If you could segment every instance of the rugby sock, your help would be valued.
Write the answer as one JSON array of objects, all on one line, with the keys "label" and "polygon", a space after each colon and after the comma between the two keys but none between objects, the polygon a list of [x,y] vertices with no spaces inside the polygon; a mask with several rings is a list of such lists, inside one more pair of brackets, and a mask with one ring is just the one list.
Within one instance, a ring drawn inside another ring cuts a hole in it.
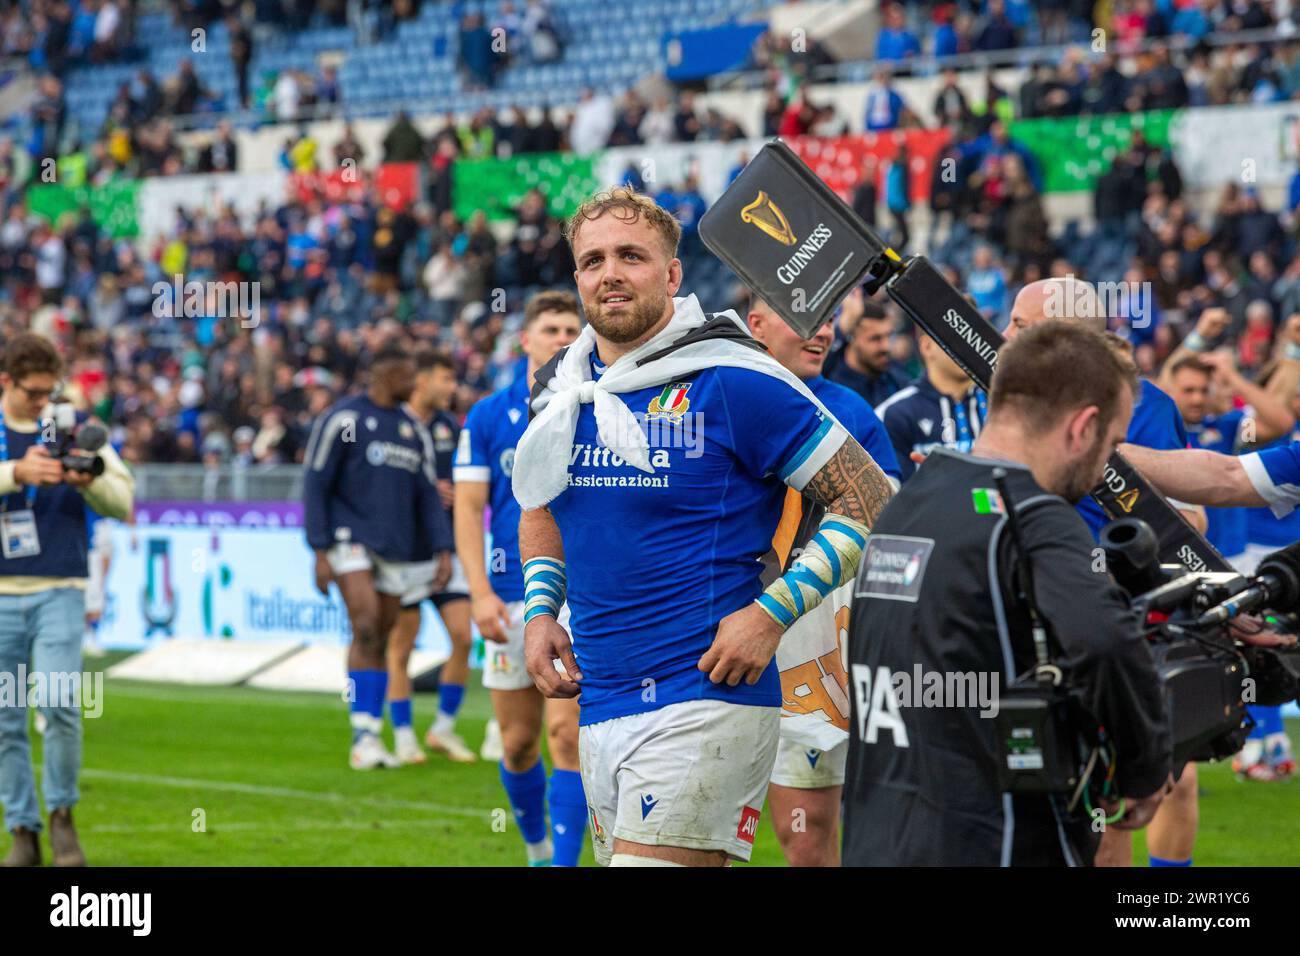
[{"label": "rugby sock", "polygon": [[1156,867],[1184,868],[1192,866],[1192,859],[1190,858],[1184,861],[1175,861],[1163,859],[1153,856],[1149,856],[1149,867]]},{"label": "rugby sock", "polygon": [[554,848],[553,866],[577,867],[584,841],[587,818],[587,807],[580,772],[555,768],[550,775],[548,796]]},{"label": "rugby sock", "polygon": [[500,777],[523,838],[530,848],[548,842],[545,814],[546,792],[546,777],[543,765],[540,759],[533,767],[521,773],[515,773],[508,770],[503,761],[500,765]]},{"label": "rugby sock", "polygon": [[389,700],[389,707],[390,720],[395,730],[402,728],[409,728],[412,723],[412,702],[409,698],[401,700]]},{"label": "rugby sock", "polygon": [[[349,670],[348,676],[351,686],[350,714],[353,733],[352,737],[354,745],[364,733],[378,734],[382,726],[382,709],[384,689],[387,678],[386,670]],[[378,707],[374,706],[377,693]],[[382,677],[383,685],[378,682]]]},{"label": "rugby sock", "polygon": [[448,733],[454,730],[456,716],[463,700],[465,688],[463,684],[440,684],[438,709],[435,719],[433,729],[435,733]]}]

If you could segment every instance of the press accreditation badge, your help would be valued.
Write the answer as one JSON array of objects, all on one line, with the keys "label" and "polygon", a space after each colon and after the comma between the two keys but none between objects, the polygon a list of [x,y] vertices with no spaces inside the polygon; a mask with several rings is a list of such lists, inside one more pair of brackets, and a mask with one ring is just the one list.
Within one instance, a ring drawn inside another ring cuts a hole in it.
[{"label": "press accreditation badge", "polygon": [[3,548],[3,556],[7,559],[25,558],[39,555],[41,550],[33,509],[25,509],[21,511],[0,513],[0,542]]}]

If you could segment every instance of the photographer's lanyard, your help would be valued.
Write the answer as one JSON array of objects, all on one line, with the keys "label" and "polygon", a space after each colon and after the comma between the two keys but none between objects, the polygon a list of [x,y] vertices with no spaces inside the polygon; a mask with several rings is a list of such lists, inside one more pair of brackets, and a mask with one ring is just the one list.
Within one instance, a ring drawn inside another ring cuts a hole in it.
[{"label": "photographer's lanyard", "polygon": [[[970,414],[967,407],[969,399],[959,401],[952,401],[952,407],[955,432],[956,450],[963,452],[969,452],[976,437],[975,431],[970,420]],[[979,424],[983,422],[986,415],[986,396],[982,390],[976,389],[974,394]],[[950,400],[944,397],[945,404]]]},{"label": "photographer's lanyard", "polygon": [[[7,430],[5,426],[3,411],[0,409],[0,462],[9,462],[9,454],[7,436]],[[37,492],[37,488],[34,484],[25,487],[26,504],[28,509],[34,509]],[[0,513],[7,512],[8,508],[8,498],[6,494],[0,502]],[[38,429],[36,440],[36,444],[41,444],[41,437]]]},{"label": "photographer's lanyard", "polygon": [[[39,556],[41,550],[34,512],[37,489],[33,484],[25,488],[27,508],[13,512],[8,511],[8,496],[0,502],[0,549],[5,559],[29,558]],[[9,458],[8,439],[2,411],[0,411],[0,461],[7,462]],[[36,440],[40,444],[39,431]]]}]

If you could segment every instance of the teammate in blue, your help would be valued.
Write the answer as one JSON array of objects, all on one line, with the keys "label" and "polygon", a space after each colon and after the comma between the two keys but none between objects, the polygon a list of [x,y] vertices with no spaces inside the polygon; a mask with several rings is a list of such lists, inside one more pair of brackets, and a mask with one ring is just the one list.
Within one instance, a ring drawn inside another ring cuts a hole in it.
[{"label": "teammate in blue", "polygon": [[[451,641],[451,654],[442,666],[439,677],[437,714],[425,737],[427,746],[457,762],[475,762],[476,756],[455,731],[455,719],[463,699],[472,642],[468,585],[457,559],[453,556],[452,577],[439,592],[433,591],[434,565],[431,554],[426,573],[427,584],[402,597],[400,613],[388,640],[388,694],[396,757],[404,763],[424,763],[427,759],[418,742],[413,727],[409,661],[420,630],[420,605],[428,598],[440,616]],[[432,438],[439,499],[451,527],[453,502],[452,461],[456,450],[459,421],[449,412],[458,386],[454,361],[448,355],[425,349],[416,354],[416,384],[409,401],[402,406],[409,416],[424,426]]]},{"label": "teammate in blue", "polygon": [[[587,811],[578,761],[578,707],[573,700],[544,700],[526,671],[523,654],[524,585],[518,550],[519,509],[510,486],[515,446],[528,424],[528,394],[536,372],[562,347],[575,340],[581,327],[577,302],[571,293],[545,290],[526,302],[521,344],[527,358],[526,371],[509,386],[479,401],[470,411],[460,435],[454,470],[456,543],[459,560],[468,580],[473,618],[486,642],[483,683],[490,691],[504,749],[499,772],[525,844],[529,865],[577,866],[583,844]],[[539,749],[544,716],[553,768],[548,784]],[[484,555],[484,514],[490,505],[492,549],[490,561]],[[548,795],[551,823],[549,838],[546,824]]]},{"label": "teammate in blue", "polygon": [[[1188,354],[1174,360],[1165,369],[1162,380],[1182,415],[1192,446],[1231,455],[1238,454],[1254,443],[1266,444],[1290,432],[1296,422],[1285,406],[1264,389],[1245,379],[1238,373],[1228,353],[1212,353],[1201,356]],[[1211,508],[1207,510],[1207,539],[1227,558],[1239,558],[1246,550],[1248,542],[1248,516],[1246,510]],[[1239,394],[1254,411],[1248,415],[1246,409],[1232,408],[1232,398]]]},{"label": "teammate in blue", "polygon": [[[517,447],[513,485],[521,507],[520,552],[524,567],[527,667],[547,697],[581,698],[581,765],[598,863],[614,865],[724,865],[728,858],[748,860],[776,755],[781,691],[773,655],[784,630],[855,574],[870,526],[893,491],[887,477],[801,383],[758,347],[733,312],[707,319],[693,295],[674,299],[682,281],[679,223],[648,198],[620,187],[582,205],[566,227],[588,329],[539,374],[530,409],[536,415]],[[807,494],[828,510],[817,533],[788,572],[763,590],[760,558],[770,549],[788,487]],[[556,619],[566,597],[571,609],[572,639]],[[754,242],[773,241],[755,229]]]},{"label": "teammate in blue", "polygon": [[414,388],[415,363],[403,350],[389,345],[376,354],[370,364],[367,392],[340,400],[316,420],[305,455],[304,505],[307,542],[315,553],[315,584],[322,595],[328,595],[331,581],[337,583],[353,626],[348,662],[352,739],[350,766],[359,770],[401,765],[380,741],[387,679],[384,645],[398,613],[400,597],[425,583],[427,553],[437,555],[434,589],[441,590],[451,576],[452,533],[437,495],[432,443],[425,429],[400,408]]},{"label": "teammate in blue", "polygon": [[[827,751],[807,747],[783,734],[780,739],[768,796],[774,826],[785,857],[791,866],[839,866],[838,826],[847,755],[847,740]],[[902,476],[888,433],[870,405],[857,393],[824,377],[822,371],[834,337],[831,324],[823,325],[811,338],[803,339],[758,296],[751,297],[746,317],[751,333],[781,365],[798,377],[872,458],[897,488]],[[787,493],[782,527],[792,515],[795,526],[805,518],[803,497],[791,489]],[[782,670],[783,694],[790,695],[785,686],[792,678]],[[801,673],[804,668],[796,666],[791,673]]]},{"label": "teammate in blue", "polygon": [[875,411],[889,434],[904,480],[914,473],[917,466],[911,454],[926,455],[937,446],[968,452],[982,429],[987,407],[986,396],[934,340],[921,335],[918,348],[925,368],[925,374],[876,407]]}]

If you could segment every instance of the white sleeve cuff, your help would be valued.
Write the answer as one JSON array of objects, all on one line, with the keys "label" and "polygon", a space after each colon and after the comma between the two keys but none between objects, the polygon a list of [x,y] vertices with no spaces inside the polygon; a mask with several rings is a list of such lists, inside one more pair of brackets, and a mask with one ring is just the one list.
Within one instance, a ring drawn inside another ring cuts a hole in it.
[{"label": "white sleeve cuff", "polygon": [[1285,517],[1300,504],[1300,487],[1287,484],[1275,485],[1257,451],[1238,457],[1249,481],[1256,491],[1264,500],[1277,518]]},{"label": "white sleeve cuff", "polygon": [[454,466],[452,472],[452,482],[465,482],[490,483],[491,477],[490,466]]}]

